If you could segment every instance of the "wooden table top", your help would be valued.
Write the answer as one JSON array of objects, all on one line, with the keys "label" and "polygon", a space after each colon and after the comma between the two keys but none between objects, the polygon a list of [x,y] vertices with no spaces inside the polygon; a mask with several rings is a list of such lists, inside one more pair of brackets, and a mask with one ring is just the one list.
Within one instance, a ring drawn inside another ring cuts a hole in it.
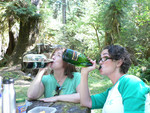
[{"label": "wooden table top", "polygon": [[27,101],[30,103],[27,107],[26,112],[27,112],[33,108],[36,107],[40,106],[49,107],[53,107],[57,109],[56,113],[91,113],[91,110],[89,108],[85,107],[81,107],[80,104],[78,104],[67,102],[60,102],[50,103],[46,103],[41,101],[35,100],[37,101]]}]

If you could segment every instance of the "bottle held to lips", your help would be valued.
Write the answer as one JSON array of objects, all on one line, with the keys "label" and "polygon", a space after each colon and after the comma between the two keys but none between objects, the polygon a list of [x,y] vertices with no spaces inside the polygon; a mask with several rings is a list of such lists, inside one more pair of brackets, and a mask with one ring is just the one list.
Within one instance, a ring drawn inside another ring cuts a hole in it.
[{"label": "bottle held to lips", "polygon": [[64,61],[69,63],[75,65],[75,66],[84,67],[92,66],[93,65],[90,61],[85,55],[78,52],[74,50],[70,49],[66,49],[63,53],[62,57]]},{"label": "bottle held to lips", "polygon": [[[71,49],[66,49],[63,53],[62,57],[64,61],[74,65],[77,66],[81,67],[85,67],[92,66],[93,65],[87,57],[83,54]],[[98,69],[102,69],[100,68],[102,67],[97,65],[96,68]]]},{"label": "bottle held to lips", "polygon": [[23,61],[25,68],[30,69],[37,69],[46,67],[48,63],[53,62],[53,60],[52,59],[48,59],[44,54],[28,54],[23,57]]}]

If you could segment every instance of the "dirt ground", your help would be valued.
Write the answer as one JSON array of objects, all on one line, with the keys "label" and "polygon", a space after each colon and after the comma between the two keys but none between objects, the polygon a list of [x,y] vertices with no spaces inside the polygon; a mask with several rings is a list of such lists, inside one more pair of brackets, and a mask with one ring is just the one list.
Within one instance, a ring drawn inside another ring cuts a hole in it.
[{"label": "dirt ground", "polygon": [[20,64],[15,66],[10,67],[6,67],[0,68],[0,77],[1,75],[3,79],[6,75],[7,76],[11,78],[14,78],[15,82],[15,85],[30,85],[30,83],[32,79],[31,74],[30,77],[28,73],[26,73],[22,72],[21,69],[21,65]]}]

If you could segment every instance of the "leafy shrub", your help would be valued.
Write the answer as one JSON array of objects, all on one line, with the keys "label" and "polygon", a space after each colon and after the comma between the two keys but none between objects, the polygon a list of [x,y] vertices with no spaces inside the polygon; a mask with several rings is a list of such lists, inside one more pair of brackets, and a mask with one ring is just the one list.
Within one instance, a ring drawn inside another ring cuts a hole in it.
[{"label": "leafy shrub", "polygon": [[140,77],[140,73],[141,69],[140,66],[131,65],[131,67],[129,69],[128,74],[133,75]]},{"label": "leafy shrub", "polygon": [[149,64],[150,60],[150,56],[148,60],[144,59],[142,60],[142,64],[140,74],[141,74],[140,78],[146,82],[150,82],[150,62]]},{"label": "leafy shrub", "polygon": [[150,63],[150,57],[148,60],[144,59],[138,59],[139,63],[140,64],[136,66],[132,65],[129,70],[128,73],[129,74],[134,75],[139,77],[145,82],[150,82],[150,66],[149,61]]},{"label": "leafy shrub", "polygon": [[150,63],[146,68],[141,71],[141,79],[144,79],[142,80],[146,81],[150,82]]}]

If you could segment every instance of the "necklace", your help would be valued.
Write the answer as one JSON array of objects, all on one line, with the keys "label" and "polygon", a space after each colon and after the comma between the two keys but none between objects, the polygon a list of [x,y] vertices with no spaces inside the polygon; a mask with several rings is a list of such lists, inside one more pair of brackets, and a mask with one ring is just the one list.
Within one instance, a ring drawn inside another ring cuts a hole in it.
[{"label": "necklace", "polygon": [[58,80],[56,79],[58,84],[62,85],[65,80],[67,77],[66,75],[64,78],[63,76],[63,78]]},{"label": "necklace", "polygon": [[57,83],[60,83],[61,81],[62,80],[57,80]]}]

